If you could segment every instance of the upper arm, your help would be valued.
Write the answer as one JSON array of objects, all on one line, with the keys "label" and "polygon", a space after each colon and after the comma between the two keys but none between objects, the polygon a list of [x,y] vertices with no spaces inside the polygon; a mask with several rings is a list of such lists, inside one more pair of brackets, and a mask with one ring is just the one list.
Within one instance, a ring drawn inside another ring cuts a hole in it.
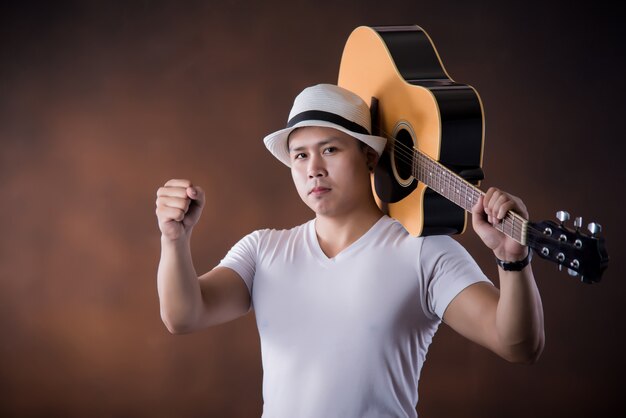
[{"label": "upper arm", "polygon": [[200,320],[200,327],[202,328],[227,322],[242,316],[250,310],[251,300],[250,294],[247,286],[244,281],[237,272],[229,268],[223,267],[217,267],[199,277],[199,281],[203,304],[202,314]]},{"label": "upper arm", "polygon": [[499,290],[490,283],[484,282],[478,282],[467,287],[454,297],[445,310],[443,320],[447,324],[457,332],[470,340],[483,346],[500,355],[500,351],[498,341],[498,336],[496,330],[496,314],[499,297]]}]

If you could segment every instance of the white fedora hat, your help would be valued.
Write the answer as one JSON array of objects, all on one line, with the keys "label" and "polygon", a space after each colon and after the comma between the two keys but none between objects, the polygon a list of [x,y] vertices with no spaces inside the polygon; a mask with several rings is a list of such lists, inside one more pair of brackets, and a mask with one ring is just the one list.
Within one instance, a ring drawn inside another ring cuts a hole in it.
[{"label": "white fedora hat", "polygon": [[369,107],[359,96],[341,87],[330,84],[319,84],[305,89],[296,97],[288,119],[286,128],[268,135],[264,139],[264,143],[268,150],[279,160],[289,167],[291,166],[288,148],[288,138],[291,132],[297,128],[309,126],[328,127],[339,130],[365,143],[374,149],[380,157],[385,147],[386,138],[371,135],[371,119]]}]

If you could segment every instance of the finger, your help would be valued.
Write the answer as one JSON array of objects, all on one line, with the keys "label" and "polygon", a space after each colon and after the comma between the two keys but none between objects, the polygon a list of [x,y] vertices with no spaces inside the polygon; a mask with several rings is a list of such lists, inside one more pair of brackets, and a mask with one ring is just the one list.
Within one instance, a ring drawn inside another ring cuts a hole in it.
[{"label": "finger", "polygon": [[494,199],[496,199],[499,192],[499,189],[498,189],[494,187],[490,187],[487,191],[484,196],[483,201],[484,210],[486,214],[491,215],[493,211],[492,209],[494,203]]},{"label": "finger", "polygon": [[491,195],[490,206],[486,209],[498,222],[506,217],[508,212],[512,211],[524,217],[528,218],[528,211],[521,199],[509,193],[499,190],[494,190]]},{"label": "finger", "polygon": [[484,207],[484,196],[479,196],[478,200],[472,209],[472,221],[475,226],[481,225],[486,223],[486,218],[487,218]]},{"label": "finger", "polygon": [[483,202],[483,207],[487,207],[490,201],[494,191],[494,188],[489,188],[485,193],[482,198]]},{"label": "finger", "polygon": [[495,188],[490,188],[488,192],[489,198],[488,202],[485,205],[485,211],[491,218],[490,222],[498,222],[505,217],[506,214],[511,207],[507,207],[507,209],[503,211],[501,209],[502,205],[512,200],[512,196],[509,194],[499,189]]},{"label": "finger", "polygon": [[158,197],[165,196],[183,198],[187,198],[186,188],[182,187],[166,186],[167,187],[162,187],[157,190],[157,195]]},{"label": "finger", "polygon": [[201,187],[197,186],[191,186],[186,189],[186,194],[189,198],[194,200],[198,205],[203,206],[205,201],[205,193],[204,191]]},{"label": "finger", "polygon": [[156,213],[160,223],[165,223],[171,221],[175,221],[180,222],[184,219],[185,213],[183,210],[176,208],[164,206],[161,206],[156,208]]},{"label": "finger", "polygon": [[500,221],[506,217],[507,213],[515,207],[515,203],[511,200],[507,200],[501,204],[498,209],[497,217],[499,221]]},{"label": "finger", "polygon": [[184,188],[191,187],[192,185],[191,181],[186,179],[171,179],[165,183],[165,187],[180,187]]},{"label": "finger", "polygon": [[191,202],[189,198],[182,198],[163,196],[158,198],[156,203],[157,207],[168,207],[182,210],[185,212],[187,211]]},{"label": "finger", "polygon": [[510,196],[514,206],[510,209],[512,210],[523,217],[528,218],[529,214],[527,208],[522,200],[518,197],[511,195]]},{"label": "finger", "polygon": [[497,192],[492,199],[491,214],[495,222],[499,223],[504,217],[506,213],[511,206],[510,203],[511,202],[509,197],[506,193],[502,192]]},{"label": "finger", "polygon": [[483,212],[484,208],[484,196],[479,196],[477,201],[473,207],[472,208],[472,213],[480,214]]}]

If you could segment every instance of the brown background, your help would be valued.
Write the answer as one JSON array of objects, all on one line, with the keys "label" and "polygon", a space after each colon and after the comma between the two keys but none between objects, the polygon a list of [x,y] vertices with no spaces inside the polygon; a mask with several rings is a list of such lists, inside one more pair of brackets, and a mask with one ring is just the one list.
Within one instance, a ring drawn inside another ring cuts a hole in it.
[{"label": "brown background", "polygon": [[[312,217],[294,192],[287,169],[267,154],[260,139],[283,125],[293,98],[303,87],[320,82],[335,82],[343,44],[352,29],[360,25],[418,23],[432,36],[450,76],[477,89],[484,103],[487,128],[484,165],[487,178],[482,186],[499,185],[524,198],[533,219],[551,219],[559,208],[603,224],[612,263],[601,284],[588,286],[557,272],[554,265],[538,259],[534,264],[545,307],[547,345],[541,361],[532,367],[511,365],[442,327],[433,345],[421,379],[419,411],[424,417],[572,417],[605,416],[617,403],[624,376],[624,283],[621,277],[625,230],[621,218],[625,172],[623,165],[625,62],[623,17],[611,9],[534,3],[512,6],[495,2],[346,1],[168,2],[161,1],[105,2],[3,2],[0,11],[0,331],[0,417],[258,417],[262,406],[260,353],[253,315],[194,335],[170,336],[160,321],[155,282],[160,238],[153,210],[156,188],[171,177],[189,177],[208,191],[209,203],[194,236],[193,255],[198,271],[209,270],[241,235],[261,227],[289,227]],[[459,238],[491,276],[497,271],[491,257],[471,232]]]}]

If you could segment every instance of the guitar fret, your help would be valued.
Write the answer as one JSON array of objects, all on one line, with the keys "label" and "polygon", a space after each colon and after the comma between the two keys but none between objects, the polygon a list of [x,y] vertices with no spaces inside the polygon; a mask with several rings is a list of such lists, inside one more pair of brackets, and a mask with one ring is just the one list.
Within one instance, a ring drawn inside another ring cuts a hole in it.
[{"label": "guitar fret", "polygon": [[510,222],[508,218],[504,218],[504,227],[509,226],[509,234],[515,239],[516,237],[513,231],[513,225],[516,223],[512,221],[511,220]]},{"label": "guitar fret", "polygon": [[510,232],[511,236],[515,239],[517,239],[517,234],[516,236],[514,225],[515,227],[515,223],[513,220],[509,222]]},{"label": "guitar fret", "polygon": [[[425,154],[414,148],[413,147],[412,172],[413,176],[430,188],[470,213],[480,197],[485,195],[482,191],[438,162],[432,159]],[[519,242],[526,245],[526,230],[528,221],[513,212],[509,212],[499,224],[494,227]]]}]

